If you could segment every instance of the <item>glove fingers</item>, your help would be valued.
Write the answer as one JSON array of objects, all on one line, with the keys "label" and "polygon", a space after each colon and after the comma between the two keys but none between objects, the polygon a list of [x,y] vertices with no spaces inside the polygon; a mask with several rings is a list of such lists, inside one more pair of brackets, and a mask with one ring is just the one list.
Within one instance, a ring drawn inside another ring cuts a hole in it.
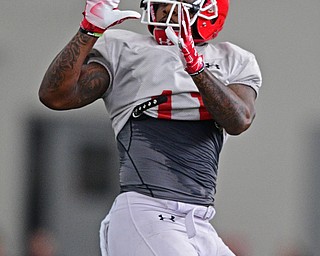
[{"label": "glove fingers", "polygon": [[108,28],[121,23],[128,19],[138,19],[142,16],[140,14],[134,11],[127,11],[113,10],[114,19],[108,27]]},{"label": "glove fingers", "polygon": [[184,40],[184,41],[188,39],[189,36],[191,36],[191,32],[190,21],[189,13],[185,6],[183,5],[182,4],[181,17],[181,26],[180,30],[181,36]]},{"label": "glove fingers", "polygon": [[121,19],[139,19],[141,16],[141,14],[135,11],[128,11],[130,10],[123,11],[117,10],[113,10],[114,14],[115,14],[115,18],[120,20]]},{"label": "glove fingers", "polygon": [[102,0],[104,1],[100,1],[102,2],[108,6],[109,6],[113,9],[118,8],[118,6],[120,2],[120,0],[110,0],[112,1],[108,0]]},{"label": "glove fingers", "polygon": [[101,34],[108,28],[114,25],[122,23],[125,19],[138,19],[142,16],[138,12],[126,10],[127,11],[121,11],[117,8],[121,0],[87,0],[84,15],[84,19],[81,23],[80,26],[84,29],[91,32],[96,32]]}]

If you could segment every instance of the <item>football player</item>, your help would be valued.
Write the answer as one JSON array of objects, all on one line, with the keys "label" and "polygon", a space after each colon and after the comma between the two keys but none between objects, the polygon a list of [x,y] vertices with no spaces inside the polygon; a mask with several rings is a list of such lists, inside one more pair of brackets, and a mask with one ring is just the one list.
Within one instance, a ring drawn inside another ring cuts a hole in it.
[{"label": "football player", "polygon": [[140,5],[142,9],[141,22],[147,25],[150,35],[142,35],[133,32],[109,28],[128,19],[140,19],[140,13],[118,10],[119,0],[87,0],[83,19],[80,24],[80,29],[53,61],[46,72],[39,90],[40,101],[51,109],[62,110],[80,108],[99,99],[103,100],[112,122],[120,158],[120,192],[107,216],[102,222],[100,232],[101,255],[122,256],[134,255],[193,256],[230,256],[235,254],[223,243],[209,221],[215,216],[214,201],[216,187],[219,155],[228,134],[239,135],[250,127],[255,116],[255,103],[261,84],[261,73],[255,55],[231,43],[213,43],[209,41],[215,38],[223,27],[228,12],[229,0],[190,0],[182,1],[160,0],[142,0]]}]

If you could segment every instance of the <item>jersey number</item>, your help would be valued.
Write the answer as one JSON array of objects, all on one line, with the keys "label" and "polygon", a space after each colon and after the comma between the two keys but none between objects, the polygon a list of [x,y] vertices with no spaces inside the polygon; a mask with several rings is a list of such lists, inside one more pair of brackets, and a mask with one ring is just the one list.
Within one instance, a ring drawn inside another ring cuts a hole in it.
[{"label": "jersey number", "polygon": [[[167,96],[167,100],[166,102],[159,105],[158,108],[158,118],[163,119],[171,119],[172,117],[172,91],[170,90],[164,90],[161,95],[163,95]],[[202,97],[201,97],[200,93],[194,92],[190,93],[190,94],[192,98],[196,98],[198,101],[200,106],[199,107],[199,119],[202,120],[207,120],[212,119],[211,115],[210,114],[205,107],[203,103]]]}]

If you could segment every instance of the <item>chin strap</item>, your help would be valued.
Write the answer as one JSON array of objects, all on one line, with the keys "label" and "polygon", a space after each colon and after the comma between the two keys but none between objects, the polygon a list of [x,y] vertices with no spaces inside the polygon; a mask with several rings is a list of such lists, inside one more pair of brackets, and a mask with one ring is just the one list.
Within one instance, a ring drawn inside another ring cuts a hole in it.
[{"label": "chin strap", "polygon": [[[159,45],[165,45],[170,46],[174,45],[174,44],[168,37],[165,31],[165,30],[158,28],[154,28],[153,33],[153,35],[155,39]],[[177,33],[178,36],[178,31],[174,32]]]}]

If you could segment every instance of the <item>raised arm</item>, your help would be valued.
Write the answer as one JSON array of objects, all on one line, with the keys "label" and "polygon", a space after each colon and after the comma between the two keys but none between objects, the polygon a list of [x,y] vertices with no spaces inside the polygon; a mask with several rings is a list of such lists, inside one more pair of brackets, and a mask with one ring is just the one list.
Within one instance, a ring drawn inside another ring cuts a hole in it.
[{"label": "raised arm", "polygon": [[97,39],[82,33],[78,32],[72,39],[56,57],[51,64],[45,74],[39,90],[39,97],[41,102],[49,108],[57,110],[66,110],[81,107],[91,103],[102,96],[106,89],[109,83],[109,76],[107,71],[101,65],[93,63],[88,65],[84,64],[86,58]]},{"label": "raised arm", "polygon": [[80,29],[72,39],[56,57],[47,70],[40,87],[39,92],[40,101],[49,108],[57,110],[63,110],[77,108],[87,105],[100,98],[107,89],[110,79],[109,74],[102,65],[95,63],[85,64],[85,61],[94,44],[104,31],[110,27],[120,23],[127,19],[138,19],[140,14],[133,11],[122,11],[118,10],[118,5],[121,0],[87,0],[83,19],[81,23]]},{"label": "raised arm", "polygon": [[182,6],[181,17],[181,24],[179,38],[169,26],[166,30],[166,34],[171,41],[178,45],[184,57],[186,64],[186,70],[190,75],[198,88],[203,100],[205,106],[216,122],[230,134],[233,135],[237,135],[249,128],[255,116],[255,109],[254,105],[256,94],[252,88],[241,84],[235,84],[226,86],[209,71],[205,67],[202,56],[199,56],[195,48],[190,25],[190,19],[188,11]]},{"label": "raised arm", "polygon": [[228,134],[233,135],[237,135],[248,129],[252,123],[256,113],[254,104],[256,96],[255,92],[251,87],[240,84],[234,84],[226,86],[211,73],[207,70],[201,73],[192,77],[199,90],[206,108],[218,124],[225,129]]}]

